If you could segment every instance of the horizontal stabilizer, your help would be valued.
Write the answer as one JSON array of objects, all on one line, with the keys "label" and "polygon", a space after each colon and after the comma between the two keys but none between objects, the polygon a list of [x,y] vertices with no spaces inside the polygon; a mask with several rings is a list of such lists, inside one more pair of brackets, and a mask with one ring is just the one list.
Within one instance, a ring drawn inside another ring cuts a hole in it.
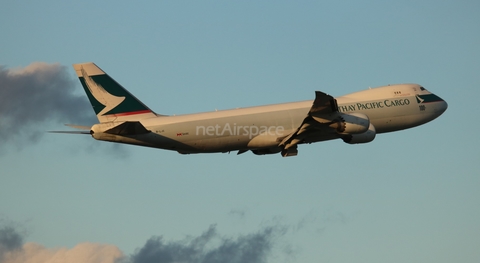
[{"label": "horizontal stabilizer", "polygon": [[136,121],[127,121],[111,129],[105,131],[105,133],[117,135],[132,135],[149,133],[150,131],[145,128],[140,122]]},{"label": "horizontal stabilizer", "polygon": [[53,133],[68,134],[84,134],[89,135],[91,134],[90,131],[48,131],[49,133]]},{"label": "horizontal stabilizer", "polygon": [[65,124],[65,126],[66,126],[77,129],[82,130],[84,131],[47,131],[50,133],[70,134],[91,134],[90,129],[91,131],[91,127],[78,125],[69,124]]}]

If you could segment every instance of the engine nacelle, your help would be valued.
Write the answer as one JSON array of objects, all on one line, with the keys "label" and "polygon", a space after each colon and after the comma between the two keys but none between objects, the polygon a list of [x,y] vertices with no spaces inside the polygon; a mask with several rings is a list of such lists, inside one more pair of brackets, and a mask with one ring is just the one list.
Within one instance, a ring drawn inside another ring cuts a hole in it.
[{"label": "engine nacelle", "polygon": [[342,138],[344,142],[350,144],[367,143],[373,141],[376,135],[376,130],[374,126],[370,123],[367,131],[363,133],[359,134],[353,134],[347,135],[343,137]]},{"label": "engine nacelle", "polygon": [[266,148],[251,150],[255,155],[260,155],[275,154],[281,152],[281,148],[279,147],[274,147],[272,148]]},{"label": "engine nacelle", "polygon": [[342,134],[348,135],[353,134],[361,134],[369,131],[370,121],[367,115],[360,113],[352,113],[346,114],[341,112],[338,117],[338,123],[333,124],[336,129],[337,133]]}]

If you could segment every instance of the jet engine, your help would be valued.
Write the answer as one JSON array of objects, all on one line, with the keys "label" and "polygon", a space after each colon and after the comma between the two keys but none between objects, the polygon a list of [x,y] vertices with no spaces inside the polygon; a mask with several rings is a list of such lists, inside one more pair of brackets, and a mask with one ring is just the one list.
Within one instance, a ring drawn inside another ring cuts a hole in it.
[{"label": "jet engine", "polygon": [[359,134],[351,134],[343,136],[342,138],[344,142],[350,144],[367,143],[373,141],[376,135],[376,131],[374,126],[370,123],[367,131]]},{"label": "jet engine", "polygon": [[361,134],[367,132],[369,128],[370,121],[367,115],[360,113],[339,113],[335,119],[330,126],[335,129],[338,134],[343,134],[347,135],[354,134]]}]

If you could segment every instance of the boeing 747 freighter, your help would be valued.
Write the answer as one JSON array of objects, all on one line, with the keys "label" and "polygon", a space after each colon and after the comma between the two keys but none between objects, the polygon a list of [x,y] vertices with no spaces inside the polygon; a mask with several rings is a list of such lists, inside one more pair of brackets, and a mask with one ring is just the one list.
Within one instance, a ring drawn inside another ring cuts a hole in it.
[{"label": "boeing 747 freighter", "polygon": [[377,134],[402,130],[424,124],[440,116],[447,108],[447,102],[418,84],[407,84],[391,85],[364,90],[335,98],[320,91],[316,91],[314,100],[278,104],[175,116],[160,115],[151,110],[92,62],[73,65],[79,79],[100,122],[90,127],[70,125],[72,127],[87,130],[83,132],[70,132],[89,134],[98,140],[137,145],[176,151],[183,154],[226,152],[236,151],[240,154],[249,151],[259,155],[280,153],[284,157],[298,155],[298,144],[303,144],[338,139],[350,144],[367,143],[373,141]]}]

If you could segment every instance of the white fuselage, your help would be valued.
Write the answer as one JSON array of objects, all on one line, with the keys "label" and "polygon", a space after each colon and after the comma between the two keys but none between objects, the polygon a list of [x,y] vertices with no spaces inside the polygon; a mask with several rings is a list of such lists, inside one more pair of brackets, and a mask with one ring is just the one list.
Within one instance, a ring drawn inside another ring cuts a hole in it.
[{"label": "white fuselage", "polygon": [[[139,120],[150,133],[127,136],[121,136],[101,133],[109,127],[98,126],[93,128],[95,139],[147,146],[177,151],[181,153],[224,152],[239,150],[245,150],[266,149],[278,146],[280,140],[293,132],[301,126],[309,111],[312,106],[313,100],[305,101],[236,109],[175,116],[163,116]],[[362,113],[368,116],[377,133],[383,133],[405,129],[420,125],[430,121],[442,114],[447,108],[446,102],[416,84],[402,84],[375,88],[353,93],[336,98],[339,111],[343,113]],[[318,134],[309,137],[303,142],[315,142],[341,138],[338,134],[319,131]]]}]

